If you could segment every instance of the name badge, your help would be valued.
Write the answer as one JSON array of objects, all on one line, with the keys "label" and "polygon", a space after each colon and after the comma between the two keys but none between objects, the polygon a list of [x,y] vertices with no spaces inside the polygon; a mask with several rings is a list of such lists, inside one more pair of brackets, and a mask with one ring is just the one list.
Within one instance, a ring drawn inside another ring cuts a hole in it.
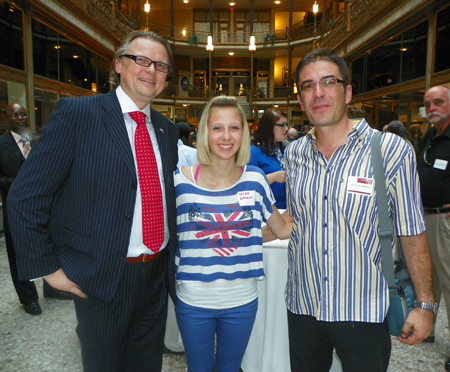
[{"label": "name badge", "polygon": [[348,176],[347,191],[349,193],[353,193],[367,196],[371,196],[373,193],[374,184],[374,180],[371,178],[360,177],[350,176],[349,178]]},{"label": "name badge", "polygon": [[433,166],[434,168],[442,170],[446,170],[448,163],[448,161],[440,159],[436,159]]},{"label": "name badge", "polygon": [[255,191],[242,191],[237,193],[239,204],[241,206],[251,206],[255,205]]}]

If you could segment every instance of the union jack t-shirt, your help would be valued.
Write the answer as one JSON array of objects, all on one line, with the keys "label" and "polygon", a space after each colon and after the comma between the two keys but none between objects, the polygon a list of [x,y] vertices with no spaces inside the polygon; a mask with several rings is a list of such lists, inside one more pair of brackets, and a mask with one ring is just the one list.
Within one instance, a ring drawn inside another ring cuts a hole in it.
[{"label": "union jack t-shirt", "polygon": [[253,166],[246,166],[239,180],[229,188],[220,190],[212,190],[202,187],[186,178],[179,169],[175,173],[175,183],[176,191],[178,246],[176,258],[176,281],[189,281],[212,282],[219,279],[232,280],[237,279],[264,278],[261,225],[269,219],[273,211],[272,206],[275,202],[270,187],[264,174],[260,169]]}]

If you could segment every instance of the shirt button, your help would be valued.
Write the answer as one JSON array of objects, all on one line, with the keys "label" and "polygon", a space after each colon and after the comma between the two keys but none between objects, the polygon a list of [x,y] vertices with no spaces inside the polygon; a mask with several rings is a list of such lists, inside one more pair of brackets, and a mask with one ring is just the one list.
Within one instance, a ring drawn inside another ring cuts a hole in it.
[{"label": "shirt button", "polygon": [[327,200],[329,198],[326,196],[324,196],[324,200]]},{"label": "shirt button", "polygon": [[328,281],[328,278],[326,277],[325,276],[324,281]]},{"label": "shirt button", "polygon": [[324,226],[322,227],[325,227],[326,229],[327,225],[326,223],[322,225]]},{"label": "shirt button", "polygon": [[328,251],[326,250],[324,250],[324,254],[328,254]]}]

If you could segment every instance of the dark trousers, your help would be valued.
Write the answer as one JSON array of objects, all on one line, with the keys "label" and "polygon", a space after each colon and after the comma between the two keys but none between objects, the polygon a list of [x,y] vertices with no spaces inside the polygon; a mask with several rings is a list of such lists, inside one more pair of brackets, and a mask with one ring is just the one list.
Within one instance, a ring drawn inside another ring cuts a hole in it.
[{"label": "dark trousers", "polygon": [[291,372],[328,372],[332,364],[333,352],[334,347],[341,361],[344,372],[385,372],[388,367],[391,349],[391,341],[386,323],[340,322],[329,322],[317,321],[315,317],[303,315],[297,315],[288,311],[288,319]]},{"label": "dark trousers", "polygon": [[80,340],[84,372],[160,372],[162,368],[162,356],[164,341],[164,333],[167,310],[168,291],[167,268],[168,252],[164,252],[159,258],[153,261],[144,263],[126,263],[122,278],[116,293],[111,303],[105,303],[91,297],[85,300],[74,295],[74,301],[78,323],[77,328],[77,333]]},{"label": "dark trousers", "polygon": [[11,234],[9,232],[5,232],[5,240],[7,252],[11,275],[12,280],[17,294],[20,302],[25,305],[28,305],[34,302],[38,302],[39,297],[36,288],[35,283],[28,280],[19,280],[16,262],[16,255],[14,246]]}]

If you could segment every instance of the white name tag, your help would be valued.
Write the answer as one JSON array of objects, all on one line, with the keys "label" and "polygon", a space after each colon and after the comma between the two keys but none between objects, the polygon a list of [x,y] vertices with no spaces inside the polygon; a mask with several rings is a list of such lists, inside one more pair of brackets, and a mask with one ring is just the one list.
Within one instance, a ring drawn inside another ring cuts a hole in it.
[{"label": "white name tag", "polygon": [[239,204],[241,206],[251,206],[255,205],[255,191],[242,191],[237,193]]},{"label": "white name tag", "polygon": [[442,170],[446,170],[448,163],[448,161],[440,159],[436,159],[434,164],[433,166],[434,168]]},{"label": "white name tag", "polygon": [[374,180],[371,178],[360,177],[350,176],[349,178],[348,176],[347,191],[349,193],[353,193],[367,196],[371,196],[373,194]]}]

